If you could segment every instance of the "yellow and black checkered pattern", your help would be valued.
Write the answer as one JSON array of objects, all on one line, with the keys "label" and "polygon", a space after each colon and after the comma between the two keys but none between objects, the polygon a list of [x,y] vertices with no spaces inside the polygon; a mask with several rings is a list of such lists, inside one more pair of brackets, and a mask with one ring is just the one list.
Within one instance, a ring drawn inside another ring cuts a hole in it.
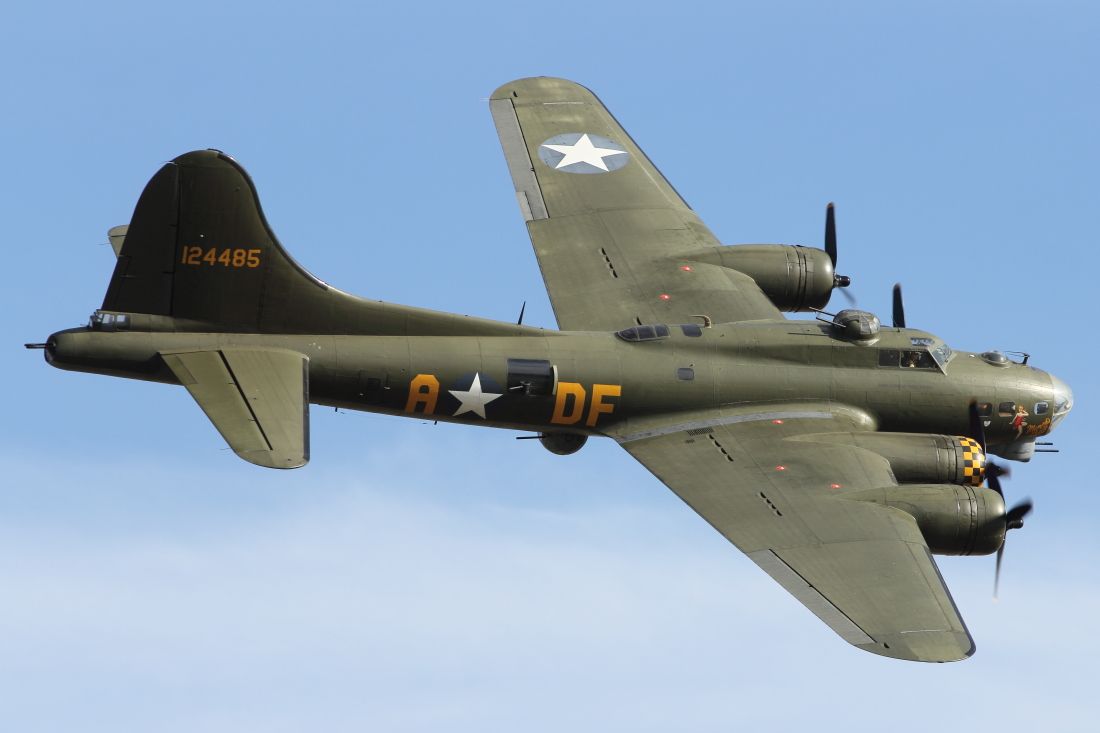
[{"label": "yellow and black checkered pattern", "polygon": [[986,457],[979,444],[971,438],[959,436],[958,440],[962,450],[964,480],[971,486],[982,486],[985,476]]}]

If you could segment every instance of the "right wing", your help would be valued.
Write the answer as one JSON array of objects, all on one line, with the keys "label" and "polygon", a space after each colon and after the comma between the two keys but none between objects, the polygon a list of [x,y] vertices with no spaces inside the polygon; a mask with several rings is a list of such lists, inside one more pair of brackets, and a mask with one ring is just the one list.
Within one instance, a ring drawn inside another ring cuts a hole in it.
[{"label": "right wing", "polygon": [[172,372],[188,391],[237,455],[253,464],[273,468],[295,468],[305,465],[309,460],[308,389],[308,359],[298,352],[275,350],[222,349],[190,352],[162,352],[161,356]]},{"label": "right wing", "polygon": [[895,485],[888,461],[876,453],[850,445],[813,442],[813,434],[867,430],[870,422],[857,411],[828,405],[806,404],[724,408],[686,417],[656,419],[622,427],[613,437],[671,490],[846,641],[869,652],[907,660],[934,662],[955,661],[971,656],[975,646],[937,569],[914,518],[904,511],[856,499],[862,491]]},{"label": "right wing", "polygon": [[716,322],[782,318],[781,314],[748,274],[683,258],[691,253],[718,246],[719,242],[591,91],[568,80],[541,77],[514,81],[493,92],[490,107],[527,227],[560,328],[567,330],[614,330],[645,323],[688,323],[702,313]]}]

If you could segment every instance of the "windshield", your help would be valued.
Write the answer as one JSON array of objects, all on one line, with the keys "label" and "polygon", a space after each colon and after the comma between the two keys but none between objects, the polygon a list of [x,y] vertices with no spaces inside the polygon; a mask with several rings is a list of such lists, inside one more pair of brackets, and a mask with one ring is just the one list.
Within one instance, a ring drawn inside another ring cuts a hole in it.
[{"label": "windshield", "polygon": [[944,343],[941,342],[931,348],[930,352],[933,358],[939,365],[941,369],[945,369],[946,365],[950,361],[954,354],[953,350]]},{"label": "windshield", "polygon": [[945,370],[947,365],[954,355],[953,350],[942,341],[937,338],[931,337],[912,337],[910,341],[912,345],[926,348],[934,361],[941,371]]}]

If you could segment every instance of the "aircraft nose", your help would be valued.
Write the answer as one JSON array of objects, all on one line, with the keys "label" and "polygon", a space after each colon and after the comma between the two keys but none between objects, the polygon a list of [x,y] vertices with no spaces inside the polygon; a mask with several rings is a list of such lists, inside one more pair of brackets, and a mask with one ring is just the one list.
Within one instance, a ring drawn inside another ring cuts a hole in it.
[{"label": "aircraft nose", "polygon": [[1056,424],[1072,410],[1073,404],[1073,395],[1072,391],[1067,384],[1052,374],[1050,375],[1054,397],[1054,413],[1052,417],[1052,423]]}]

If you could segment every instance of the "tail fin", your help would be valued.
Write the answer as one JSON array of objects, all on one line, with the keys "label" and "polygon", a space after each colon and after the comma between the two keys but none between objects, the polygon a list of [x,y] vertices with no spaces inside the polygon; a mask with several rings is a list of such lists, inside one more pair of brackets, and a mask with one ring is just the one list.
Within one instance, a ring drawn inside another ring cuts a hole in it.
[{"label": "tail fin", "polygon": [[265,220],[251,179],[235,161],[216,150],[189,152],[164,165],[147,185],[136,206],[103,305],[104,310],[159,315],[252,331],[285,330],[289,301],[306,308],[325,296],[329,288],[293,261],[278,242]]},{"label": "tail fin", "polygon": [[147,184],[135,208],[103,304],[103,310],[158,315],[194,322],[190,327],[222,331],[277,333],[325,333],[399,335],[516,333],[517,326],[360,299],[326,285],[295,262],[279,243],[263,215],[255,188],[245,170],[229,156],[215,150],[188,152],[162,167]]}]

